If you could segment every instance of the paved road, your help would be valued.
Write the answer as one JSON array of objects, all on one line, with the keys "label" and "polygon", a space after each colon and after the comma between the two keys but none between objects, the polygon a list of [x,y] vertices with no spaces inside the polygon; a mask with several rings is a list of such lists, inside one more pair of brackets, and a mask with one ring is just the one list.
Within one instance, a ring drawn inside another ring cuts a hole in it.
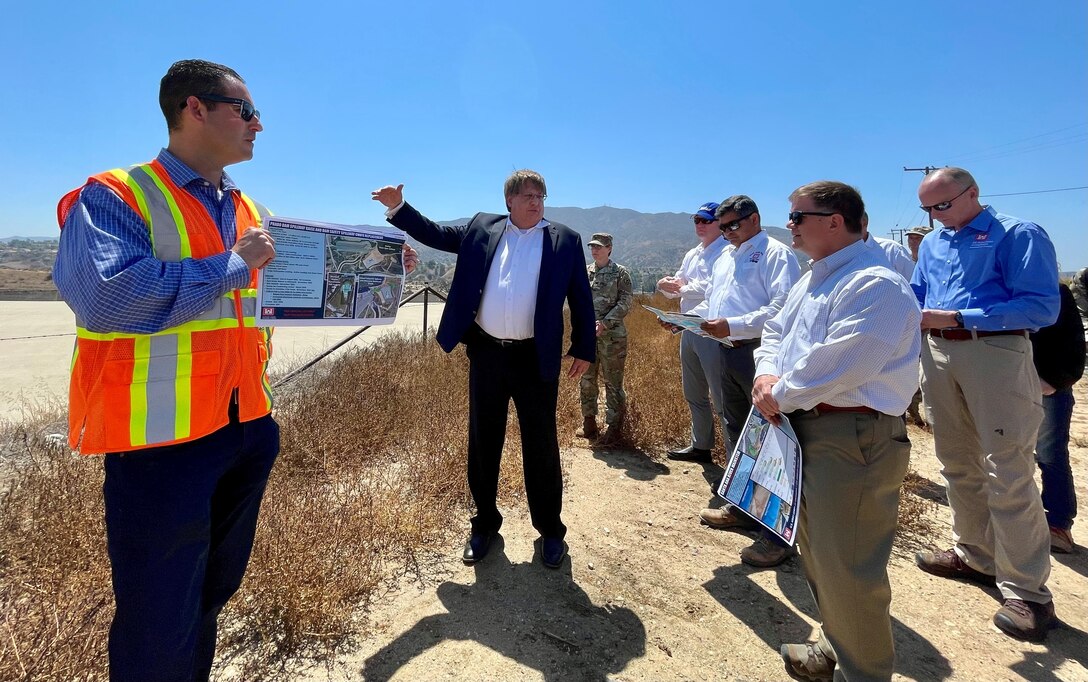
[{"label": "paved road", "polygon": [[[74,316],[64,302],[0,301],[0,420],[16,420],[37,410],[65,404],[71,354],[74,341]],[[279,327],[275,334],[275,352],[271,365],[272,374],[283,373],[309,360],[355,331],[354,327]],[[423,303],[410,303],[402,308],[394,325],[372,328],[338,350],[334,356],[348,348],[365,346],[382,334],[397,330],[410,331],[422,329]],[[436,329],[442,307],[441,302],[429,305],[428,324],[432,332]]]}]

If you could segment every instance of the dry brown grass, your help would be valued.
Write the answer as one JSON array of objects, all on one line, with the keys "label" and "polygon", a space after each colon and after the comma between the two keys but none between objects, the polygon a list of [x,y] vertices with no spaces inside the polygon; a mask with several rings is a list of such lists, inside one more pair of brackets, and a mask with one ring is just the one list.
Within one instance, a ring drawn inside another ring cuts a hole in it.
[{"label": "dry brown grass", "polygon": [[[281,425],[282,449],[265,497],[252,559],[243,587],[224,612],[218,653],[221,675],[237,679],[291,679],[283,663],[293,656],[324,659],[366,631],[366,606],[397,578],[417,571],[466,530],[470,499],[464,474],[467,445],[467,361],[460,350],[446,356],[431,339],[389,335],[368,348],[326,363],[278,393],[277,418]],[[101,461],[76,457],[49,438],[62,416],[46,414],[3,429],[0,493],[0,680],[105,680],[105,639],[113,608],[101,508]],[[688,438],[689,417],[679,381],[678,338],[662,330],[648,312],[638,307],[629,315],[630,349],[626,381],[629,398],[625,443],[654,457]],[[504,505],[524,504],[517,420],[511,418],[500,489]],[[560,443],[569,447],[580,421],[577,380],[561,379],[559,409]],[[905,494],[904,510],[919,515]],[[660,308],[668,303],[659,297],[652,302]]]}]

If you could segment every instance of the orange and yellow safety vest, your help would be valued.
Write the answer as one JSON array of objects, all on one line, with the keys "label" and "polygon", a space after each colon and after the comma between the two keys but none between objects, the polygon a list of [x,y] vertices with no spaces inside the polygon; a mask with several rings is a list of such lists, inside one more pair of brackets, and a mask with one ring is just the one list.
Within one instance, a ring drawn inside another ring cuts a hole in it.
[{"label": "orange and yellow safety vest", "polygon": [[[151,334],[92,332],[77,318],[77,335],[71,368],[69,416],[69,444],[82,454],[121,452],[191,441],[212,433],[228,423],[230,403],[236,393],[239,421],[249,421],[271,413],[272,396],[266,368],[271,352],[271,328],[255,327],[257,270],[253,270],[247,287],[226,292],[212,307],[194,320]],[[116,169],[93,176],[87,181],[102,183],[123,199],[147,224],[156,259],[169,262],[208,257],[224,251],[222,237],[212,217],[197,199],[176,185],[158,160],[124,169]],[[233,193],[238,236],[270,215],[267,210],[236,189]],[[82,186],[63,196],[58,206],[58,219],[62,228],[70,210],[77,203]]]}]

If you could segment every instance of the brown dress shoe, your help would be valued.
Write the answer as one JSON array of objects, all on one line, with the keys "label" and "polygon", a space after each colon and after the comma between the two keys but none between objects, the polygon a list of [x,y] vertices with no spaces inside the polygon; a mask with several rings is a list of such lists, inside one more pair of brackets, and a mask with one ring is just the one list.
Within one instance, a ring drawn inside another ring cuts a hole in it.
[{"label": "brown dress shoe", "polygon": [[984,573],[968,566],[952,548],[948,550],[924,551],[916,554],[916,565],[925,572],[941,577],[972,581],[985,586],[992,587],[996,586],[996,580],[995,576]]},{"label": "brown dress shoe", "polygon": [[1004,633],[1014,638],[1031,642],[1041,642],[1045,640],[1048,631],[1056,619],[1053,601],[1043,604],[1015,599],[1007,599],[992,619],[994,624]]},{"label": "brown dress shoe", "polygon": [[783,659],[787,673],[792,677],[807,682],[829,682],[833,679],[836,662],[825,655],[819,647],[811,643],[804,644],[783,644],[780,649],[780,654]]}]

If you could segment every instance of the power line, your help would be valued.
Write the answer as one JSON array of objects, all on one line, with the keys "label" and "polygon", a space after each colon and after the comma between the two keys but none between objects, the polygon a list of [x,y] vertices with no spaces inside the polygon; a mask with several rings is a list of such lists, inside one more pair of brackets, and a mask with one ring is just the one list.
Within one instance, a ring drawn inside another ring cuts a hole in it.
[{"label": "power line", "polygon": [[1078,186],[1080,187],[1075,187],[1043,190],[1020,192],[996,194],[980,195],[980,198],[1011,196],[1024,195],[1059,192],[1088,189],[1088,186]]},{"label": "power line", "polygon": [[986,154],[998,149],[1041,138],[1082,127],[1088,124],[1083,123],[1079,123],[1073,125],[1039,134],[988,147],[950,157],[950,160],[964,160],[970,157]]}]

